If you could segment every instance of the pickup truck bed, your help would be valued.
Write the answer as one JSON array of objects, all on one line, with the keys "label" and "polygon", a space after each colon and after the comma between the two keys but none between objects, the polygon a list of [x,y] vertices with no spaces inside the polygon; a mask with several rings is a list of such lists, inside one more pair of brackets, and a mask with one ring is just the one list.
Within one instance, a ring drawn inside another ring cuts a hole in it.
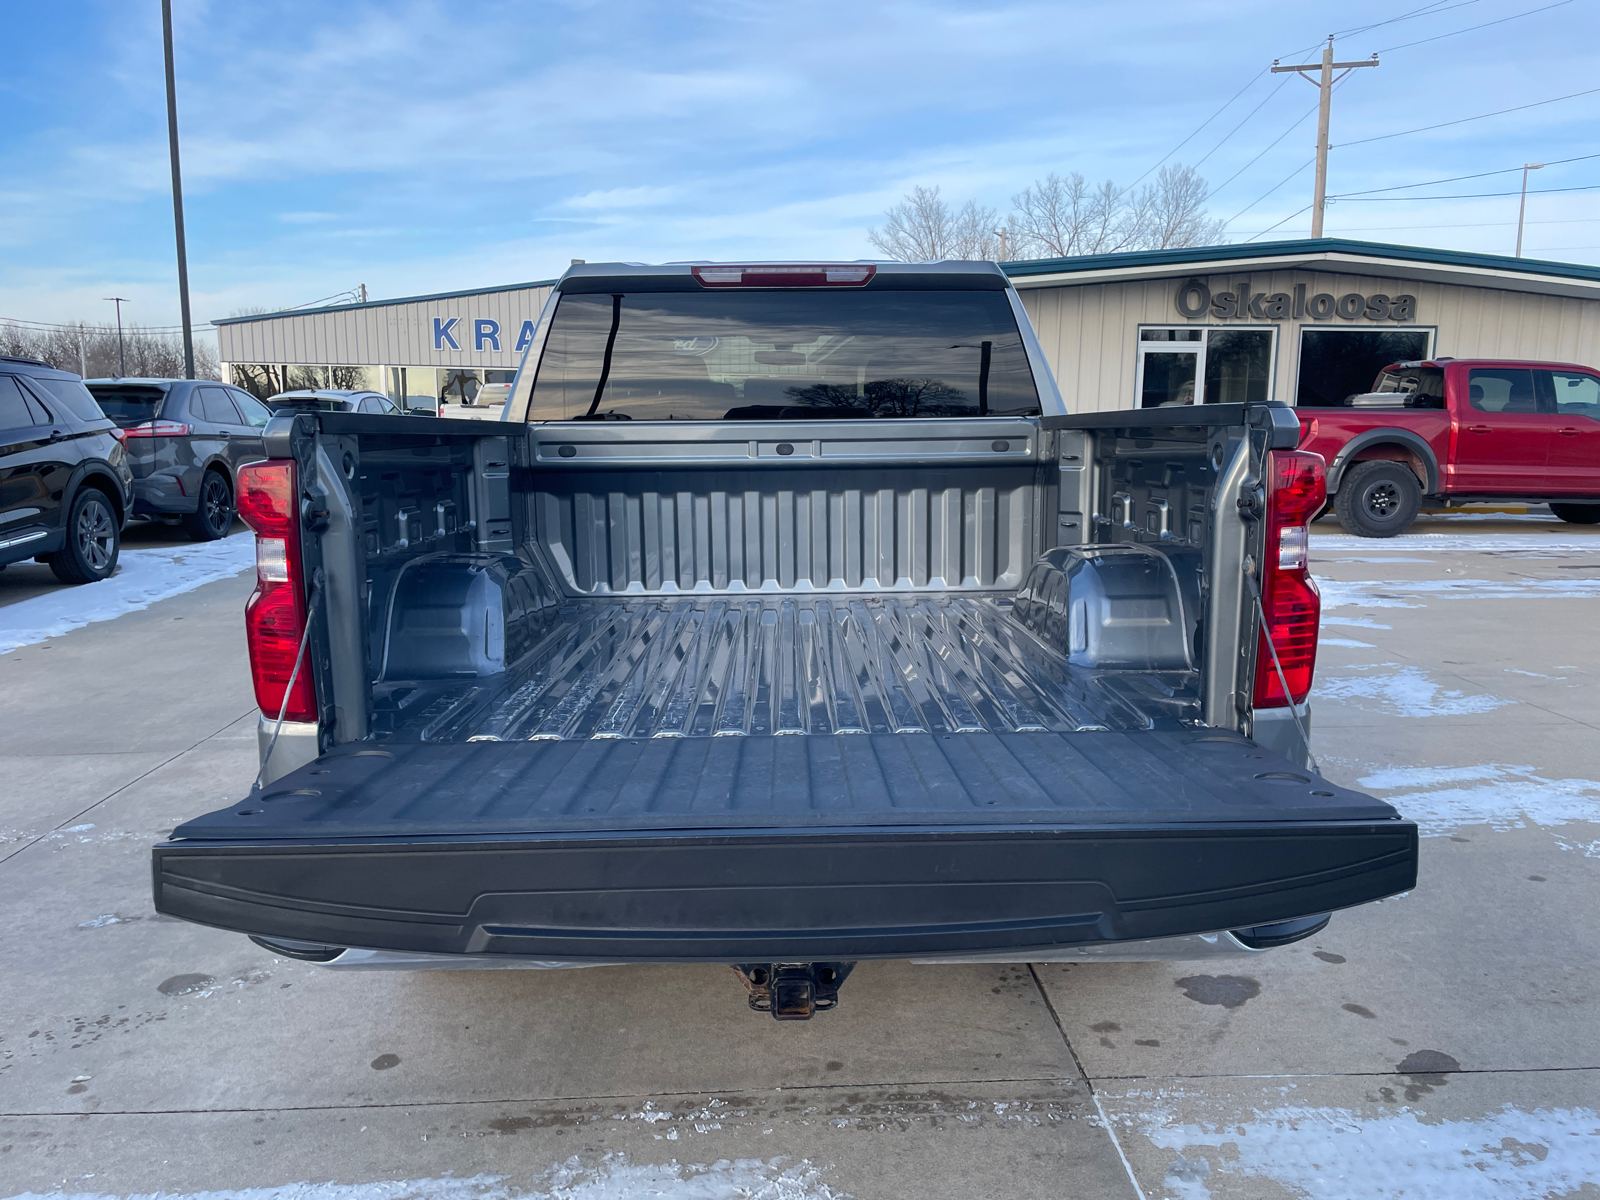
[{"label": "pickup truck bed", "polygon": [[[555,310],[541,385],[525,369],[502,424],[311,413],[273,422],[258,491],[248,493],[266,590],[248,617],[263,713],[263,788],[177,828],[152,857],[157,910],[316,957],[434,956],[428,964],[739,963],[752,996],[801,972],[807,1016],[860,958],[1048,960],[1085,951],[1172,954],[1171,937],[1238,951],[1310,935],[1331,913],[1414,885],[1417,829],[1386,804],[1328,783],[1304,765],[1303,708],[1316,629],[1315,590],[1302,580],[1306,505],[1320,503],[1320,462],[1295,452],[1299,424],[1283,406],[1228,406],[1075,416],[1065,414],[1002,275],[987,266],[838,268],[877,281],[857,292],[716,291],[683,268],[575,269]],[[1264,680],[1259,613],[1268,613],[1296,683]],[[272,740],[296,645],[314,686]],[[935,396],[947,411],[895,415],[919,396]],[[545,387],[557,416],[524,420]],[[1267,602],[1259,611],[1245,582],[1259,576]]]}]

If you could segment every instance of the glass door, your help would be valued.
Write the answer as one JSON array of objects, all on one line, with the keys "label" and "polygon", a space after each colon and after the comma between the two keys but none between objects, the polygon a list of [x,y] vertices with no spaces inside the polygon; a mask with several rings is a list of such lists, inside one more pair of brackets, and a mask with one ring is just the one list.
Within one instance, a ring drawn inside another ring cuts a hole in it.
[{"label": "glass door", "polygon": [[1143,329],[1140,333],[1137,387],[1140,407],[1145,408],[1190,404],[1194,402],[1197,382],[1201,377],[1204,350],[1203,331],[1197,328]]}]

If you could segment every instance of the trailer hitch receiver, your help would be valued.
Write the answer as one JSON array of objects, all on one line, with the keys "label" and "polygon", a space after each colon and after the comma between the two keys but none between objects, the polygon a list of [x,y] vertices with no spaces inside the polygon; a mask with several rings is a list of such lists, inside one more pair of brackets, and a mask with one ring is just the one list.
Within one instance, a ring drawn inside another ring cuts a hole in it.
[{"label": "trailer hitch receiver", "polygon": [[735,964],[733,968],[746,988],[750,1009],[769,1013],[777,1020],[809,1020],[816,1011],[835,1008],[838,1002],[838,990],[855,966],[854,962],[809,962],[805,963],[785,963]]}]

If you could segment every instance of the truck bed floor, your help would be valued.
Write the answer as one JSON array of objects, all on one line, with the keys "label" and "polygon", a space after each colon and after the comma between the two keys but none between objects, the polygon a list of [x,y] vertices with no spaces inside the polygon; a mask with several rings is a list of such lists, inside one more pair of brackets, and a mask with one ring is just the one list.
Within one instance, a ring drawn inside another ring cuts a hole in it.
[{"label": "truck bed floor", "polygon": [[492,688],[485,681],[400,684],[378,690],[379,717],[396,741],[549,740],[860,734],[1066,732],[1088,729],[1143,729],[1195,716],[1196,676],[1190,672],[1090,672],[1076,668],[1011,616],[1008,599],[941,594],[873,596],[786,595],[577,601],[563,607],[560,622],[506,687]]}]

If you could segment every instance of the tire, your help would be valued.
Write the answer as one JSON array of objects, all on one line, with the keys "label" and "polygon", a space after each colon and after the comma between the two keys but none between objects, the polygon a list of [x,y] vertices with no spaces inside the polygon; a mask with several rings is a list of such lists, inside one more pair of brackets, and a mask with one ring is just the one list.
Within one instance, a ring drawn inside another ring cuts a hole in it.
[{"label": "tire", "polygon": [[1385,460],[1375,460],[1356,464],[1345,475],[1336,494],[1334,505],[1336,514],[1345,531],[1354,535],[1372,538],[1388,538],[1402,533],[1416,518],[1421,504],[1421,489],[1415,475],[1403,464]]},{"label": "tire", "polygon": [[208,469],[203,478],[196,513],[185,514],[182,520],[183,528],[190,539],[199,542],[218,540],[228,535],[231,530],[235,514],[233,490],[222,472]]},{"label": "tire", "polygon": [[120,551],[120,525],[112,501],[98,489],[85,487],[76,494],[69,510],[65,544],[62,549],[49,556],[49,565],[54,575],[63,583],[77,585],[104,580],[115,571]]},{"label": "tire", "polygon": [[1585,525],[1600,524],[1600,504],[1551,503],[1549,507],[1554,515],[1564,522]]}]

